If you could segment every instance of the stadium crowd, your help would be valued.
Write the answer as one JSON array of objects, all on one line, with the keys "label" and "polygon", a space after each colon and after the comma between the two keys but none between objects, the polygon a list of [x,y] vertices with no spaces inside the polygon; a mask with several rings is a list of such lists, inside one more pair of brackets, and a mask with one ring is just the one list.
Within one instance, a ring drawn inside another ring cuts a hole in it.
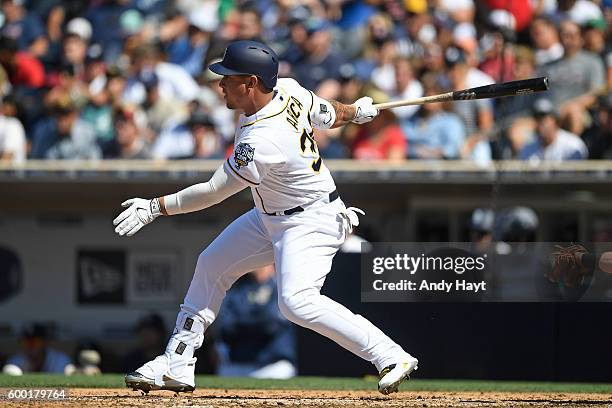
[{"label": "stadium crowd", "polygon": [[612,104],[612,0],[174,0],[1,0],[0,31],[0,160],[20,162],[29,159],[154,159],[221,158],[227,155],[233,141],[235,113],[226,109],[218,85],[220,78],[205,68],[221,57],[228,42],[238,39],[261,39],[276,50],[281,59],[280,76],[291,76],[323,97],[349,103],[366,94],[379,103],[535,76],[549,76],[551,89],[548,93],[495,100],[468,101],[384,110],[369,124],[316,132],[319,149],[323,158],[386,159],[463,159],[486,163],[493,159],[553,160],[600,159],[612,157],[610,108]]}]

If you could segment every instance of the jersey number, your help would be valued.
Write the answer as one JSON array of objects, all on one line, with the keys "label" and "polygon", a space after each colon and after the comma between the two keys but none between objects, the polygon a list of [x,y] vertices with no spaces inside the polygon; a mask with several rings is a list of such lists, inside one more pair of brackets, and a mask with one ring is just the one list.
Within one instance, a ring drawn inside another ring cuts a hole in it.
[{"label": "jersey number", "polygon": [[315,158],[312,163],[311,167],[315,172],[319,172],[322,164],[322,160],[319,154],[317,145],[312,133],[307,133],[305,129],[304,129],[300,138],[300,147],[303,154]]}]

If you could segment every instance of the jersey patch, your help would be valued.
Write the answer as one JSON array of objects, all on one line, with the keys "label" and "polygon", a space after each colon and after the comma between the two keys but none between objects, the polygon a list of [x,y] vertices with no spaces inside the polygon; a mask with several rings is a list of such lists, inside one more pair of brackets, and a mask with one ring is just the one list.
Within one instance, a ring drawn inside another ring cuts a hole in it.
[{"label": "jersey patch", "polygon": [[239,143],[235,149],[234,156],[234,160],[236,165],[238,169],[248,166],[249,163],[253,161],[254,155],[254,148],[247,143]]}]

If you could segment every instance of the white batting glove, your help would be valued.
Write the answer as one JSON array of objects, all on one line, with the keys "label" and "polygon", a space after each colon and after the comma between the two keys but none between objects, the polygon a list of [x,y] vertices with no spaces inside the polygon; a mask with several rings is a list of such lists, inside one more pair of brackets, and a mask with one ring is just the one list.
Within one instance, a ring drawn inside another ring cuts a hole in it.
[{"label": "white batting glove", "polygon": [[365,96],[355,101],[353,105],[356,109],[356,113],[355,118],[351,121],[354,123],[361,124],[366,123],[372,120],[379,113],[378,109],[373,106],[373,98]]},{"label": "white batting glove", "polygon": [[138,198],[134,198],[126,201],[121,204],[122,207],[129,207],[113,220],[113,223],[116,227],[115,232],[121,236],[132,236],[144,226],[150,223],[162,214],[158,198],[149,200]]}]

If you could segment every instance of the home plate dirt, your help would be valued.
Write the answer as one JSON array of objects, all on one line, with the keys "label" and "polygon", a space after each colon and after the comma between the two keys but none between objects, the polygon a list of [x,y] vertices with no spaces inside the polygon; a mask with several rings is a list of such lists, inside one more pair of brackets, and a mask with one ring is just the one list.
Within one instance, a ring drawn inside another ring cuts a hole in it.
[{"label": "home plate dirt", "polygon": [[604,394],[532,393],[446,392],[400,392],[387,397],[372,391],[259,390],[198,389],[192,394],[182,394],[175,396],[173,392],[163,391],[152,392],[147,395],[125,389],[97,389],[75,388],[69,390],[69,397],[60,401],[34,401],[0,400],[0,406],[7,407],[27,406],[32,407],[68,407],[72,408],[89,407],[178,407],[207,408],[228,407],[232,408],[255,407],[288,407],[295,406],[336,408],[357,407],[447,407],[451,406],[468,407],[564,407],[587,406],[612,407],[612,395]]}]

